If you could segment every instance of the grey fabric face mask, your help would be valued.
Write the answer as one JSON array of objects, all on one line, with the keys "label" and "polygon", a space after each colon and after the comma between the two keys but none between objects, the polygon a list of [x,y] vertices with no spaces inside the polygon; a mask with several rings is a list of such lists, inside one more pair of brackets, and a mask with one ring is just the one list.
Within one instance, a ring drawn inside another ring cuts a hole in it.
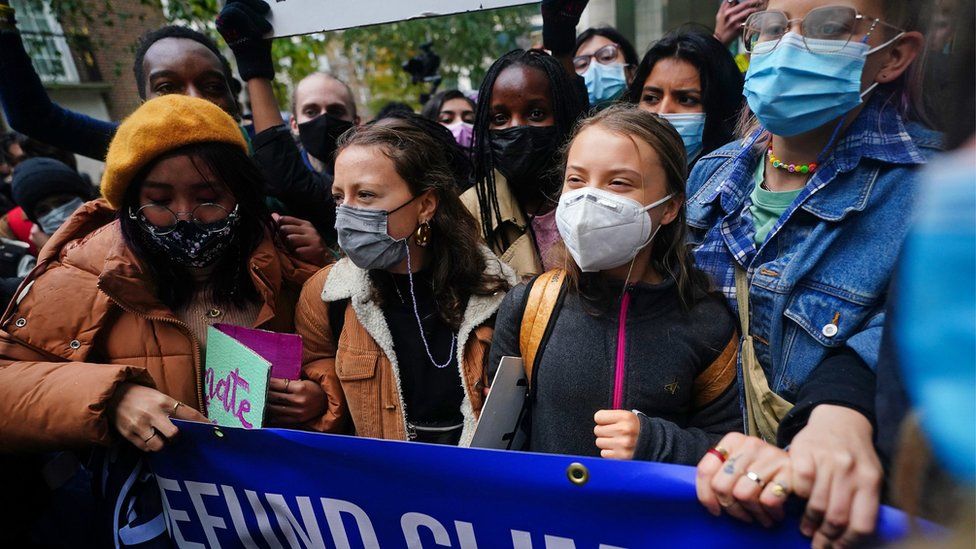
[{"label": "grey fabric face mask", "polygon": [[415,197],[392,211],[359,208],[343,205],[337,206],[335,227],[337,231],[339,246],[356,266],[365,270],[386,270],[403,261],[407,254],[407,238],[396,240],[388,234],[388,219],[390,215],[413,201]]}]

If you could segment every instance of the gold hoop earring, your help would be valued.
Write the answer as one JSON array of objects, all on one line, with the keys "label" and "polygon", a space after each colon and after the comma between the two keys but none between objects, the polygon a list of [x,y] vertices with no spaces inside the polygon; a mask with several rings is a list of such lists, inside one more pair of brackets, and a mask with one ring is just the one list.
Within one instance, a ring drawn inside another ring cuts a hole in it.
[{"label": "gold hoop earring", "polygon": [[431,229],[429,222],[425,221],[420,224],[414,234],[414,239],[417,246],[422,247],[427,247],[430,241]]}]

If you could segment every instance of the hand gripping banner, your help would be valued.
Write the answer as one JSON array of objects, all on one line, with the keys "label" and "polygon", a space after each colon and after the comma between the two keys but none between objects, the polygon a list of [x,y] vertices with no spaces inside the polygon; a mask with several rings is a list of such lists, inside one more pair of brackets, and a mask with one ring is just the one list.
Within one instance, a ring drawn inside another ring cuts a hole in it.
[{"label": "hand gripping banner", "polygon": [[[694,468],[662,464],[438,446],[274,429],[248,430],[177,421],[181,434],[170,447],[150,459],[165,506],[170,537],[181,547],[359,548],[560,549],[594,549],[668,547],[809,547],[810,541],[799,534],[800,501],[783,525],[771,530],[709,515],[695,498]],[[908,521],[901,513],[884,508],[879,522],[880,541],[890,541],[906,535]]]}]

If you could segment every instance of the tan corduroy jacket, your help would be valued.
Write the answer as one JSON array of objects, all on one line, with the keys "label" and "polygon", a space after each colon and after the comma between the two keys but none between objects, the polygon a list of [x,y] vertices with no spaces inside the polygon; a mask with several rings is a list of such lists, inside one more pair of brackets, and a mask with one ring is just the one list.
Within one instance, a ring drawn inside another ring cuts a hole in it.
[{"label": "tan corduroy jacket", "polygon": [[[368,272],[355,266],[347,257],[313,275],[304,288],[297,309],[295,325],[304,342],[303,368],[304,376],[320,383],[328,397],[327,409],[323,416],[307,425],[322,432],[345,433],[354,427],[356,435],[384,439],[406,440],[408,432],[398,366],[391,333],[382,310],[371,296],[373,291]],[[483,402],[482,379],[493,332],[492,320],[504,297],[504,291],[490,296],[473,296],[469,299],[462,324],[457,335],[458,363],[465,391],[460,411],[464,419],[460,445],[469,445]],[[501,275],[513,285],[517,282],[514,272],[483,246],[487,262],[486,272]],[[328,307],[339,301],[346,306],[342,329],[338,342],[334,342]]]},{"label": "tan corduroy jacket", "polygon": [[[502,231],[511,245],[506,249],[501,249],[492,243],[493,252],[505,263],[514,269],[521,280],[533,277],[544,272],[543,264],[528,226],[529,222],[519,205],[504,176],[496,170],[494,174],[497,198],[502,222],[493,219],[492,225],[493,235],[482,234],[483,238],[489,242],[495,241],[491,237]],[[473,187],[462,194],[461,201],[478,222],[481,229],[481,210],[477,195],[477,189]]]}]

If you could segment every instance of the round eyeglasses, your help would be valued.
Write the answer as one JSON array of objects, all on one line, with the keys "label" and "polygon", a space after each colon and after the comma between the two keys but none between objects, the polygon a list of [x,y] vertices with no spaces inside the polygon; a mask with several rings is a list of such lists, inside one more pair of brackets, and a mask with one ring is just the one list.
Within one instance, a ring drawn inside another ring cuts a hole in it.
[{"label": "round eyeglasses", "polygon": [[810,10],[802,19],[789,19],[784,12],[777,10],[767,10],[751,14],[743,25],[742,38],[745,50],[750,53],[763,54],[771,52],[795,23],[800,22],[799,30],[807,49],[813,53],[831,53],[842,50],[854,36],[864,35],[862,41],[866,43],[878,26],[883,26],[899,31],[903,30],[875,18],[869,18],[857,12],[854,8],[846,6],[826,6]]},{"label": "round eyeglasses", "polygon": [[605,65],[614,64],[617,60],[620,46],[616,44],[608,44],[592,54],[576,56],[573,59],[573,63],[576,73],[582,75],[589,68],[591,61],[595,59],[598,63]]},{"label": "round eyeglasses", "polygon": [[238,204],[230,211],[217,203],[206,203],[196,206],[191,212],[174,212],[165,206],[157,204],[147,204],[135,210],[130,209],[128,218],[143,222],[147,229],[156,235],[163,235],[168,234],[176,229],[180,216],[189,215],[191,222],[210,233],[220,232],[228,228],[233,221],[238,218]]}]

